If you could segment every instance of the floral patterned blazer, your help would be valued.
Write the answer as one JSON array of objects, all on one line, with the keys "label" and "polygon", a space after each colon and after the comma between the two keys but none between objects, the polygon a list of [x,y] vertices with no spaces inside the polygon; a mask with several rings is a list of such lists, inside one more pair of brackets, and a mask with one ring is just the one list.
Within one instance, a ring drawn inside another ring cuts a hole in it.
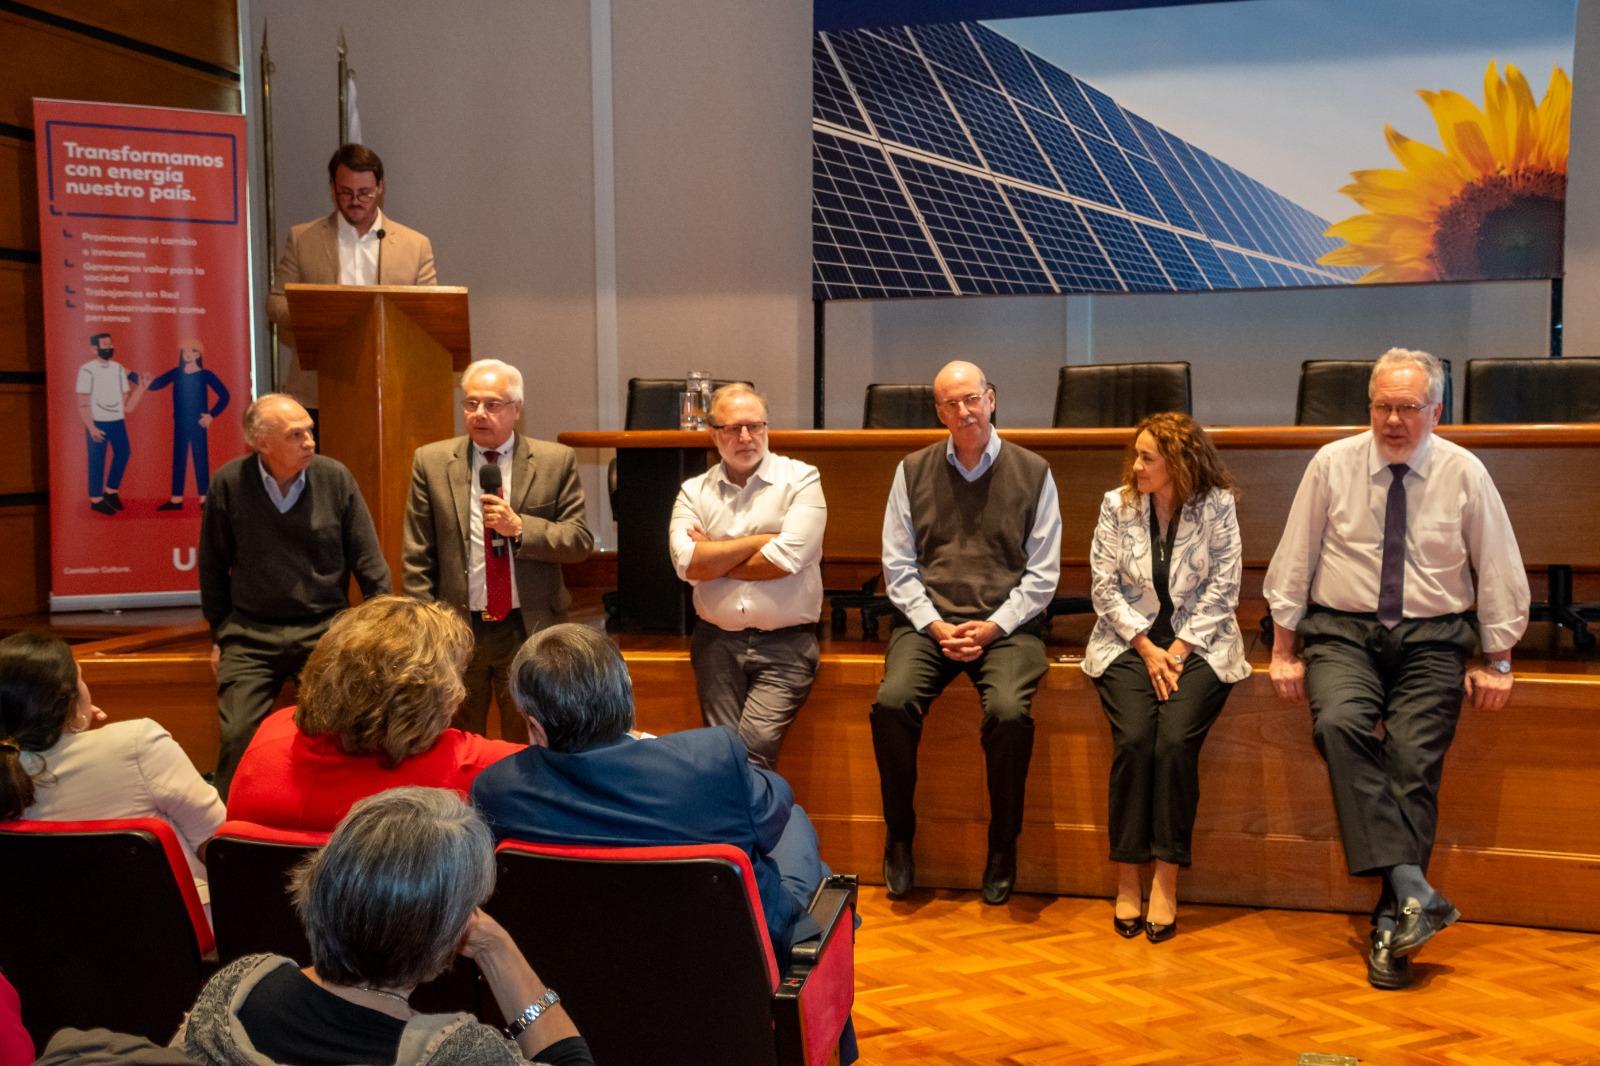
[{"label": "floral patterned blazer", "polygon": [[[1204,658],[1221,681],[1236,682],[1251,674],[1235,615],[1242,573],[1242,551],[1233,495],[1219,488],[1188,504],[1181,510],[1169,571],[1169,594],[1173,604],[1172,628],[1175,634]],[[1149,629],[1159,612],[1159,600],[1152,578],[1149,521],[1150,496],[1144,494],[1131,506],[1124,502],[1120,488],[1105,493],[1091,549],[1091,597],[1099,617],[1088,642],[1081,669],[1091,677],[1099,677],[1112,661],[1129,649],[1131,640]]]}]

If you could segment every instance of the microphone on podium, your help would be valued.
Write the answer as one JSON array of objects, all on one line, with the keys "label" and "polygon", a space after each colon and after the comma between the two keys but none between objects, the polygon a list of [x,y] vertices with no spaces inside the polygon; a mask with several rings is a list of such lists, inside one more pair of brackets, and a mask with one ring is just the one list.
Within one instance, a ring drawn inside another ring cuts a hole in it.
[{"label": "microphone on podium", "polygon": [[[503,484],[502,473],[498,465],[486,462],[478,469],[479,484],[482,492],[497,496],[503,496]],[[491,530],[491,544],[493,553],[497,558],[504,555],[506,542],[504,537],[496,530]]]},{"label": "microphone on podium", "polygon": [[386,232],[384,228],[378,228],[375,232],[376,238],[378,242],[378,248],[377,263],[375,277],[375,284],[382,285],[382,267],[383,241],[386,236]]}]

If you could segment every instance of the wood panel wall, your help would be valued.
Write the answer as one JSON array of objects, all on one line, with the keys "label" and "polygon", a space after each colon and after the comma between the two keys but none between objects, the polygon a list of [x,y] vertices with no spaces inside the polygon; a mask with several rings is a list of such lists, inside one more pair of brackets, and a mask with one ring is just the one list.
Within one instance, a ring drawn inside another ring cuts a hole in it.
[{"label": "wood panel wall", "polygon": [[47,608],[49,587],[48,471],[44,390],[44,348],[32,100],[41,97],[239,112],[241,108],[239,30],[235,5],[229,0],[0,0],[0,534],[8,548],[0,574],[0,617],[38,612]]}]

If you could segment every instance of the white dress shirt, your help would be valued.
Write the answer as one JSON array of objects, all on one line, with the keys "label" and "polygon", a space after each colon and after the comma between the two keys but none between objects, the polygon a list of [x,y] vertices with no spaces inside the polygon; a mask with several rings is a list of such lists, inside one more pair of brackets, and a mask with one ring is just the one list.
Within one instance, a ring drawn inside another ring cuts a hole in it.
[{"label": "white dress shirt", "polygon": [[[769,631],[818,621],[822,595],[820,564],[827,509],[816,467],[769,451],[742,487],[727,479],[722,462],[683,484],[674,504],[669,529],[669,549],[677,576],[693,584],[693,600],[698,617],[724,630],[735,632],[749,628]],[[767,580],[749,580],[724,577],[694,582],[686,575],[696,547],[688,532],[696,524],[715,541],[765,533],[777,534],[759,553],[788,576]]]},{"label": "white dress shirt", "polygon": [[[485,462],[484,450],[469,442],[469,533],[467,546],[469,575],[469,612],[480,612],[487,609],[487,594],[483,512],[479,472]],[[501,470],[503,496],[508,500],[513,498],[513,459],[517,435],[513,433],[506,441],[495,449],[498,453],[496,466]],[[509,568],[513,608],[520,608],[520,597],[515,578],[515,555],[511,547],[511,537],[505,539]]]},{"label": "white dress shirt", "polygon": [[379,242],[378,231],[385,228],[385,221],[380,209],[375,214],[374,222],[364,235],[358,235],[354,227],[340,214],[336,212],[336,224],[338,239],[339,271],[339,285],[369,286],[378,284]]},{"label": "white dress shirt", "polygon": [[[1059,584],[1062,524],[1053,474],[1047,471],[1036,503],[1034,524],[1023,542],[1028,564],[1020,581],[990,618],[1006,635],[1047,608]],[[928,597],[917,562],[914,525],[902,461],[897,467],[885,511],[882,554],[886,588],[889,600],[920,631],[942,616]],[[953,438],[946,442],[946,458],[968,483],[976,480],[989,470],[1003,445],[999,433],[991,429],[989,441],[975,468],[968,470],[956,457]]]},{"label": "white dress shirt", "polygon": [[[1461,446],[1429,433],[1408,461],[1403,610],[1404,618],[1426,618],[1469,611],[1476,601],[1482,650],[1488,653],[1510,650],[1527,628],[1530,592],[1515,535],[1500,497],[1482,462]],[[1301,482],[1262,587],[1276,624],[1292,631],[1311,603],[1346,612],[1369,613],[1377,610],[1387,497],[1393,477],[1370,431],[1323,446],[1313,457]],[[1473,572],[1478,576],[1478,593],[1474,595]]]},{"label": "white dress shirt", "polygon": [[176,832],[202,903],[210,903],[205,871],[196,853],[226,819],[225,808],[215,789],[204,781],[182,749],[164,728],[150,719],[115,722],[79,733],[64,733],[55,745],[43,752],[23,754],[23,767],[35,777],[35,801],[21,813],[24,819],[58,821],[158,817],[168,822]]}]

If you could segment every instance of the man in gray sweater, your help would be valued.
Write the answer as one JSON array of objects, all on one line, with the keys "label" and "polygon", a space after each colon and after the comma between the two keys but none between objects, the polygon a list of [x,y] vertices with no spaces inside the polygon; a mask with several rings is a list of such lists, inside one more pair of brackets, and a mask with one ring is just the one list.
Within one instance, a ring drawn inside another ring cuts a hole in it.
[{"label": "man in gray sweater", "polygon": [[215,784],[224,799],[241,755],[287,679],[296,676],[335,614],[348,606],[348,580],[354,576],[365,598],[388,593],[392,583],[370,515],[353,476],[340,462],[316,454],[310,415],[296,400],[282,393],[259,397],[244,413],[244,436],[253,453],[225,464],[215,475],[203,510],[199,564],[202,611],[212,631],[212,664],[217,679],[221,738]]},{"label": "man in gray sweater", "polygon": [[1060,564],[1061,521],[1055,484],[1047,462],[1030,451],[1002,442],[991,423],[997,396],[981,370],[969,361],[947,363],[933,382],[937,415],[950,437],[904,458],[895,474],[883,526],[883,563],[887,595],[899,613],[889,639],[882,682],[870,717],[887,830],[884,875],[890,898],[902,898],[915,883],[912,843],[917,821],[913,802],[922,722],[932,702],[958,674],[967,673],[979,691],[984,711],[981,729],[990,804],[987,859],[983,879],[983,901],[992,905],[1004,904],[1013,889],[1026,777],[1033,744],[1032,696],[1049,663],[1041,636],[1045,611],[1057,588]]}]

